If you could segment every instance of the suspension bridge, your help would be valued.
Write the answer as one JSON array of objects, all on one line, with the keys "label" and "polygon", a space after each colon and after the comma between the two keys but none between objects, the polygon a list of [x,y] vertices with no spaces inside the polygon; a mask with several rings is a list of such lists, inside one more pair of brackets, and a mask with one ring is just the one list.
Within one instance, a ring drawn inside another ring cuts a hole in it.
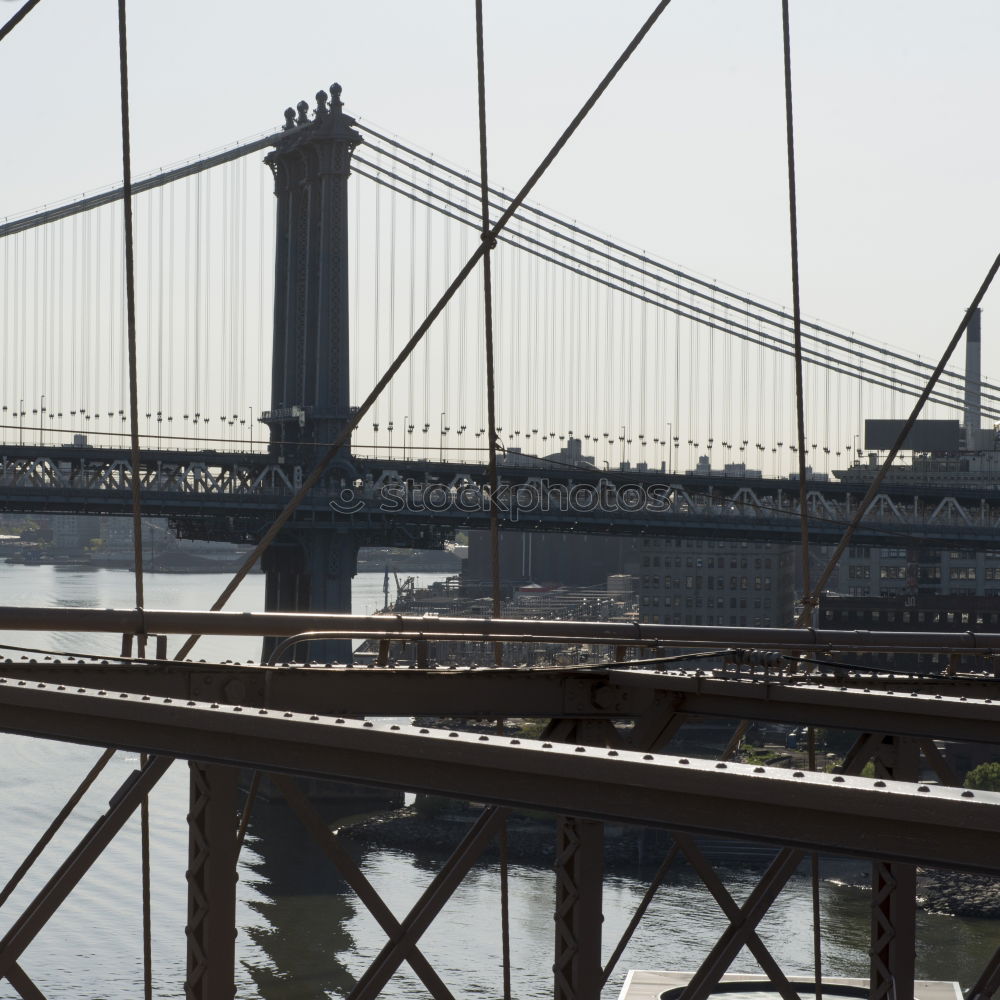
[{"label": "suspension bridge", "polygon": [[[486,441],[481,292],[463,287],[352,436],[351,445],[302,503],[285,534],[299,549],[268,607],[349,611],[349,585],[359,544],[439,546],[458,529],[487,527],[491,505],[510,529],[798,540],[799,509],[792,407],[787,403],[793,353],[791,317],[782,309],[670,265],[536,206],[526,205],[500,237],[494,256],[498,437],[505,450],[494,504],[484,460]],[[345,424],[363,388],[378,375],[477,240],[476,178],[344,113],[338,86],[287,112],[284,129],[135,182],[136,287],[144,376],[139,387],[143,447],[137,475],[145,513],[167,515],[186,536],[256,542]],[[130,513],[133,472],[123,429],[127,408],[121,274],[113,265],[121,237],[121,191],[112,189],[0,224],[6,294],[1,333],[12,363],[0,377],[3,446],[0,461],[0,502],[7,511]],[[863,469],[858,432],[868,415],[897,416],[931,364],[820,323],[805,323],[803,356],[816,439],[808,442],[810,537],[822,545],[836,542],[865,489],[838,482],[836,471]],[[868,510],[857,537],[866,543],[989,548],[1000,520],[1000,492],[987,482],[979,488],[886,486]],[[930,397],[930,413],[968,417],[971,391],[976,425],[1000,417],[1000,389],[949,369]],[[511,197],[493,187],[489,209],[502,213]],[[574,461],[559,460],[575,444]]]},{"label": "suspension bridge", "polygon": [[[117,749],[142,755],[107,807],[0,937],[0,976],[22,997],[41,998],[29,946],[135,812],[141,816],[145,996],[152,997],[147,798],[176,759],[190,761],[186,996],[218,999],[235,993],[236,866],[261,774],[266,774],[384,931],[388,940],[351,992],[353,1000],[376,998],[405,961],[436,1000],[453,996],[417,943],[463,879],[515,807],[558,812],[553,987],[556,1000],[597,1000],[672,863],[685,857],[729,922],[681,994],[684,1000],[706,1000],[744,946],[784,1000],[800,996],[756,929],[808,852],[872,858],[871,1000],[914,1000],[916,864],[995,873],[1000,796],[920,783],[922,759],[944,786],[957,782],[934,737],[996,739],[995,671],[936,678],[860,671],[821,659],[834,651],[903,650],[989,658],[1000,645],[996,633],[900,633],[343,615],[359,539],[410,536],[409,544],[433,545],[457,527],[496,522],[502,486],[511,498],[505,525],[611,532],[709,532],[784,538],[798,517],[805,539],[832,540],[870,507],[854,537],[919,539],[929,545],[982,545],[995,536],[1000,507],[989,489],[883,482],[870,490],[805,476],[859,466],[858,428],[867,415],[900,417],[908,399],[927,397],[932,415],[974,411],[975,429],[998,416],[993,386],[834,329],[664,263],[547,211],[485,184],[480,213],[477,179],[345,114],[338,85],[286,111],[283,129],[134,184],[129,179],[125,3],[119,4],[125,187],[7,222],[0,229],[5,287],[1,332],[11,361],[0,376],[3,428],[0,498],[3,509],[167,513],[179,531],[254,540],[268,572],[265,614],[251,614],[206,613],[144,608],[138,542],[135,610],[0,608],[0,627],[120,633],[120,658],[51,654],[0,670],[0,730],[107,749],[1,892],[5,902]],[[295,778],[333,778],[489,802],[409,912],[397,918],[305,797]],[[190,663],[184,659],[202,633],[332,643],[358,635],[379,640],[381,668],[393,643],[530,641],[608,646],[612,659],[598,669],[437,671]],[[718,762],[663,754],[686,720],[702,714],[849,726],[859,734],[840,771],[786,770],[731,761],[746,727],[739,723]],[[604,823],[669,827],[674,844],[608,962],[601,958]],[[774,859],[746,900],[738,904],[690,835],[708,832],[773,845]],[[498,719],[488,735],[353,718],[396,712]],[[540,168],[542,172],[668,4],[661,2]],[[721,670],[663,669],[670,647],[727,657]],[[790,400],[793,357],[804,369],[812,440]],[[972,985],[971,1000],[990,1000],[1000,986],[1000,949]],[[502,719],[519,714],[547,719],[540,740],[510,736]],[[190,633],[174,661],[144,655],[153,636]],[[464,280],[481,259],[492,264],[494,301]],[[504,996],[510,998],[510,944],[503,873]],[[814,917],[816,996],[824,992],[817,894]],[[238,768],[255,772],[241,806]],[[483,91],[481,9],[478,5],[480,97]],[[822,669],[801,675],[813,652]],[[481,461],[500,443],[502,462]]]}]

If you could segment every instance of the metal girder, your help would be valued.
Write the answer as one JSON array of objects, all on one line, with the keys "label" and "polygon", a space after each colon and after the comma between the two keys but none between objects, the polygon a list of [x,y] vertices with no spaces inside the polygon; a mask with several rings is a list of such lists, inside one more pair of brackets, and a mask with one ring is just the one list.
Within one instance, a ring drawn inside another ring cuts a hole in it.
[{"label": "metal girder", "polygon": [[[581,531],[596,534],[748,538],[796,541],[798,529],[798,503],[792,481],[672,475],[667,479],[659,472],[607,472],[504,465],[495,502],[508,531]],[[390,534],[394,526],[451,531],[486,525],[492,500],[484,467],[462,463],[393,462],[353,457],[349,481],[361,480],[349,513],[331,510],[329,491],[314,491],[304,501],[302,515],[362,533]],[[144,510],[177,516],[244,516],[251,510],[273,515],[283,507],[304,474],[302,464],[277,465],[270,455],[250,452],[176,451],[154,450],[145,454],[140,473]],[[51,510],[125,513],[132,474],[130,456],[119,448],[6,444],[0,460],[0,503],[7,510]],[[982,488],[886,485],[858,527],[858,541],[895,545],[903,525],[910,545],[942,547],[991,545],[1000,511],[996,494]],[[859,484],[815,483],[809,494],[809,508],[825,515],[812,520],[809,531],[816,542],[835,542],[856,505]],[[425,503],[428,493],[440,497],[434,504]]]},{"label": "metal girder", "polygon": [[603,919],[603,823],[562,815],[557,826],[554,868],[556,877],[555,940],[553,971],[555,1000],[600,1000],[603,978],[601,963],[601,927]]},{"label": "metal girder", "polygon": [[23,1000],[45,1000],[44,995],[41,991],[20,966],[15,963],[7,975],[7,980]]},{"label": "metal girder", "polygon": [[24,734],[255,768],[401,788],[591,818],[710,833],[845,854],[988,872],[1000,870],[1000,858],[995,849],[1000,828],[1000,794],[768,768],[516,739],[347,720],[165,699],[0,680],[0,730]]},{"label": "metal girder", "polygon": [[661,740],[690,715],[803,724],[994,744],[1000,743],[1000,684],[996,700],[981,696],[988,685],[956,678],[939,687],[943,693],[899,691],[820,685],[807,681],[765,681],[713,676],[712,672],[579,669],[538,670],[492,669],[427,670],[329,667],[269,667],[237,664],[45,662],[0,661],[0,674],[13,678],[182,699],[207,700],[247,707],[366,716],[420,715],[450,717],[635,718],[642,721],[642,734],[662,726]]},{"label": "metal girder", "polygon": [[967,995],[969,1000],[990,1000],[1000,988],[1000,948],[998,948],[991,957],[980,976]]},{"label": "metal girder", "polygon": [[747,942],[804,856],[801,851],[785,849],[778,854],[748,898],[733,919],[683,991],[680,1000],[706,1000],[739,952]]},{"label": "metal girder", "polygon": [[150,760],[145,767],[130,774],[111,801],[107,812],[97,820],[0,941],[0,979],[10,976],[23,952],[121,829],[171,763],[170,758],[158,757]]},{"label": "metal girder", "polygon": [[[964,681],[942,688],[946,693],[926,693],[877,689],[874,679],[869,689],[815,685],[808,682],[721,679],[702,672],[610,671],[606,674],[608,686],[632,689],[631,702],[642,705],[640,690],[669,691],[678,696],[677,712],[694,715],[811,724],[836,728],[883,732],[899,735],[991,743],[1000,743],[1000,684],[995,699],[963,696]],[[969,689],[982,691],[982,685],[970,683]]]},{"label": "metal girder", "polygon": [[[327,823],[322,818],[296,782],[286,776],[272,773],[267,777],[278,789],[302,823],[367,909],[389,937],[402,935],[402,929],[399,922]],[[421,980],[434,1000],[454,1000],[453,996],[421,951],[414,945],[407,959],[414,972]]]},{"label": "metal girder", "polygon": [[237,807],[238,772],[236,768],[193,761],[190,765],[190,806],[188,816],[189,841],[187,948],[187,975],[184,992],[187,1000],[230,1000],[235,994],[236,887],[238,850],[236,817]]},{"label": "metal girder", "polygon": [[402,640],[443,638],[481,642],[515,640],[560,643],[570,641],[632,647],[737,648],[828,652],[832,650],[874,651],[955,652],[986,655],[1000,653],[1000,632],[911,632],[727,626],[662,625],[634,622],[630,623],[399,615],[356,615],[311,613],[157,610],[17,607],[0,607],[0,630],[11,630],[169,634],[268,636],[294,636],[313,631],[354,638],[366,636]]},{"label": "metal girder", "polygon": [[489,807],[483,811],[415,904],[409,913],[352,990],[349,1000],[376,1000],[389,980],[411,953],[420,937],[443,907],[490,841],[497,833],[507,816],[507,809]]},{"label": "metal girder", "polygon": [[[679,833],[674,835],[676,843],[731,923],[738,922],[741,918],[739,907],[701,851],[690,837]],[[746,943],[747,947],[779,994],[786,1000],[799,1000],[799,996],[755,930],[748,933]]]},{"label": "metal girder", "polygon": [[[915,973],[916,923],[916,871],[914,865],[875,859],[872,869],[870,1000],[913,1000],[913,986]],[[885,737],[879,744],[874,757],[875,769],[877,777],[908,781],[916,780],[919,773],[919,749],[915,740],[899,737]]]}]

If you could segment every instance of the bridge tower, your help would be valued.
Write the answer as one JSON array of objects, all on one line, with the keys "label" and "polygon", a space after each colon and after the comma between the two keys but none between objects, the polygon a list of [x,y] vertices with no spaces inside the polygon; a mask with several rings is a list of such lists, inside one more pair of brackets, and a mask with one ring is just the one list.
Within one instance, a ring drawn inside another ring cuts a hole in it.
[{"label": "bridge tower", "polygon": [[[270,429],[270,450],[279,462],[310,469],[342,429],[350,413],[349,382],[348,183],[352,150],[364,140],[353,127],[355,120],[344,113],[339,83],[318,93],[313,117],[305,100],[285,111],[284,134],[265,161],[273,172],[277,204],[271,409],[261,416]],[[356,573],[358,541],[347,526],[320,525],[287,529],[265,555],[266,610],[351,612],[351,580]],[[313,643],[301,653],[312,659],[347,661],[350,657],[350,642]]]}]

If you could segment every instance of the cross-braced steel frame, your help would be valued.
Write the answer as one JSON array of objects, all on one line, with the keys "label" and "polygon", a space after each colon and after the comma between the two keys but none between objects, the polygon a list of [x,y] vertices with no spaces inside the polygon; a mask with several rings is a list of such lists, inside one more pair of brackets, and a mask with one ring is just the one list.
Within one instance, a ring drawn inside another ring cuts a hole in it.
[{"label": "cross-braced steel frame", "polygon": [[[0,731],[145,753],[148,757],[0,941],[0,973],[22,997],[44,996],[20,959],[33,939],[176,758],[190,762],[188,966],[186,996],[234,996],[236,868],[239,847],[236,773],[240,767],[266,773],[386,935],[386,943],[351,995],[356,1000],[376,997],[403,963],[408,963],[435,1000],[454,995],[418,947],[423,933],[497,834],[510,808],[542,809],[557,815],[555,926],[552,989],[559,1000],[597,1000],[613,968],[601,966],[601,846],[604,821],[640,824],[672,830],[675,845],[650,890],[655,892],[673,858],[684,855],[731,923],[694,974],[684,1000],[706,998],[743,947],[749,948],[777,990],[791,1000],[794,988],[755,931],[807,851],[818,851],[873,859],[871,997],[911,997],[914,972],[914,864],[1000,872],[1000,795],[946,787],[954,777],[931,741],[942,737],[1000,744],[1000,703],[992,695],[996,675],[956,675],[949,678],[809,675],[716,669],[687,670],[620,667],[624,642],[613,624],[581,628],[581,642],[602,627],[616,661],[608,666],[535,670],[235,666],[126,658],[109,662],[56,658],[0,664]],[[317,813],[296,778],[327,778],[434,793],[489,803],[408,915],[393,914]],[[685,720],[706,715],[854,728],[859,736],[839,775],[668,756],[663,750]],[[774,844],[779,851],[757,888],[740,907],[690,836],[704,832]],[[552,719],[539,740],[364,721],[385,714],[477,717],[528,716]],[[238,617],[260,634],[295,634],[298,615],[216,616],[221,632],[232,630]],[[428,627],[506,639],[513,623],[436,619]],[[147,618],[177,631],[213,631],[203,614],[146,612]],[[995,956],[975,986],[976,997],[992,997],[998,978]],[[919,754],[940,774],[942,785],[915,784]],[[345,616],[308,616],[310,625],[349,634]],[[21,627],[55,623],[63,611],[27,610]],[[125,613],[110,611],[87,619],[91,628],[118,629]],[[771,647],[808,636],[810,630],[770,630]],[[541,635],[573,630],[573,623],[523,622]],[[382,618],[384,641],[403,641],[401,621]],[[901,637],[890,633],[848,637],[843,642],[873,645]],[[663,646],[664,638],[633,634],[632,642]],[[855,777],[869,759],[875,762],[876,778]],[[357,618],[356,631],[370,630],[370,620]]]}]

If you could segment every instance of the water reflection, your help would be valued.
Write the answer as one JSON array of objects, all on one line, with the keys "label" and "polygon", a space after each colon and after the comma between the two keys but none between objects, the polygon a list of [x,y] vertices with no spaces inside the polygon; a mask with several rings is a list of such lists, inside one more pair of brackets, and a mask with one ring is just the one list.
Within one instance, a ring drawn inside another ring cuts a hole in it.
[{"label": "water reflection", "polygon": [[[327,856],[284,802],[261,799],[256,805],[248,829],[247,844],[250,848],[246,867],[253,874],[242,878],[258,890],[258,897],[247,904],[261,919],[246,932],[261,954],[243,962],[263,1000],[304,1000],[322,996],[342,996],[349,993],[355,982],[339,957],[353,949],[355,940],[345,927],[357,908],[354,896]],[[336,810],[327,810],[324,817],[332,822],[336,817]]]}]

